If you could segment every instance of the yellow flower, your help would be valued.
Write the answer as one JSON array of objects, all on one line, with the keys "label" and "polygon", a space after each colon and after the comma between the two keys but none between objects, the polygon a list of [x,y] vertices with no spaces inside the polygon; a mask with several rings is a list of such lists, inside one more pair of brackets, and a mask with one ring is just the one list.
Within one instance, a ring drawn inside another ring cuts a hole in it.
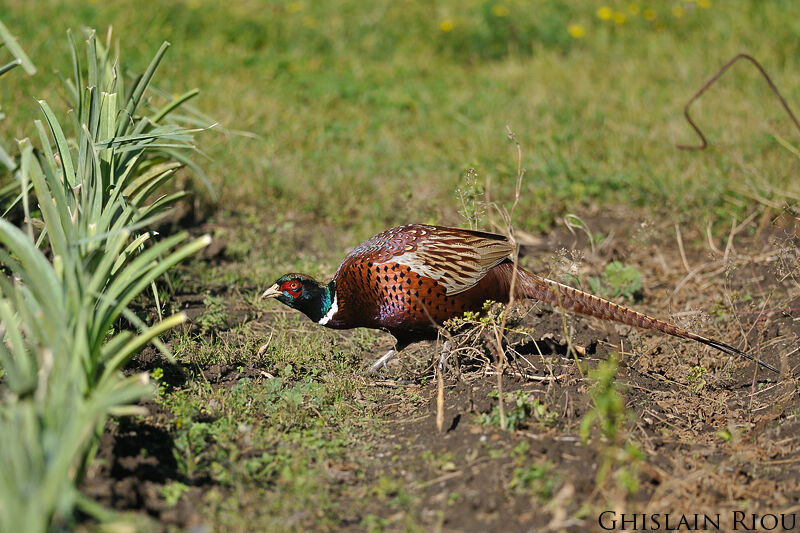
[{"label": "yellow flower", "polygon": [[684,16],[685,12],[683,7],[680,5],[674,5],[672,8],[672,13],[676,18],[680,18]]},{"label": "yellow flower", "polygon": [[504,5],[500,4],[497,4],[493,6],[492,11],[495,16],[499,17],[503,17],[508,16],[509,12],[508,8]]},{"label": "yellow flower", "polygon": [[654,9],[648,8],[643,11],[643,18],[646,20],[651,21],[655,20],[656,16],[656,12]]},{"label": "yellow flower", "polygon": [[697,0],[697,5],[701,8],[708,9],[711,5],[711,0]]},{"label": "yellow flower", "polygon": [[638,3],[634,2],[632,2],[627,5],[627,9],[630,14],[634,16],[635,16],[639,14],[641,9]]},{"label": "yellow flower", "polygon": [[316,19],[314,17],[310,16],[304,16],[302,20],[302,23],[304,27],[312,29],[317,27],[318,24]]},{"label": "yellow flower", "polygon": [[440,22],[439,27],[441,31],[447,33],[453,30],[454,28],[454,24],[452,20],[449,19],[445,19]]},{"label": "yellow flower", "polygon": [[567,30],[570,36],[576,39],[582,39],[585,35],[585,29],[582,25],[573,23],[568,25]]},{"label": "yellow flower", "polygon": [[619,12],[619,11],[614,13],[613,18],[614,22],[617,24],[621,25],[625,23],[627,19],[626,15],[622,12]]},{"label": "yellow flower", "polygon": [[612,9],[606,6],[605,6],[598,8],[596,13],[598,18],[602,19],[603,20],[608,20],[612,18],[613,14],[613,13]]},{"label": "yellow flower", "polygon": [[285,9],[287,13],[295,13],[304,10],[305,6],[304,2],[297,0],[299,1],[293,1],[287,4]]}]

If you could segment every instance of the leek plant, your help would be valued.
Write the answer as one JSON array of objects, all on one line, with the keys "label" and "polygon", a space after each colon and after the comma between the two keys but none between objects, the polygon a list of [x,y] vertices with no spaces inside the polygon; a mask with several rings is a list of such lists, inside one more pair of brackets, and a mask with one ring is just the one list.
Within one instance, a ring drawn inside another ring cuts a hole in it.
[{"label": "leek plant", "polygon": [[[86,42],[76,43],[69,35],[73,73],[65,82],[71,109],[66,114],[67,132],[47,102],[39,101],[44,120],[35,121],[35,138],[18,140],[18,155],[6,157],[7,175],[16,188],[14,209],[23,215],[20,227],[0,217],[0,418],[0,531],[36,532],[70,527],[76,507],[97,517],[109,514],[80,494],[76,487],[93,457],[98,438],[108,416],[139,414],[136,402],[154,392],[146,374],[126,376],[121,371],[132,356],[150,341],[169,357],[169,353],[157,336],[187,319],[180,313],[149,326],[128,306],[170,268],[210,243],[208,236],[191,240],[185,232],[161,238],[147,228],[184,194],[161,192],[182,165],[197,168],[188,155],[192,149],[198,116],[190,111],[176,114],[197,91],[168,99],[149,86],[169,43],[160,47],[146,71],[127,86],[109,39],[101,44],[94,33],[86,30]],[[8,44],[9,33],[0,23],[0,37]],[[162,108],[151,103],[164,100]]]},{"label": "leek plant", "polygon": [[[0,50],[4,45],[14,58],[10,61],[4,64],[0,55],[0,77],[16,67],[21,66],[30,75],[35,74],[36,69],[28,57],[4,24],[0,20]],[[4,183],[0,183],[0,206],[7,204],[10,198],[13,198],[19,192],[19,185],[11,179]],[[18,163],[15,158],[12,158],[5,149],[1,138],[0,141],[0,169],[5,167],[7,171],[14,171],[17,167]],[[0,119],[4,118],[4,114],[0,105]]]}]

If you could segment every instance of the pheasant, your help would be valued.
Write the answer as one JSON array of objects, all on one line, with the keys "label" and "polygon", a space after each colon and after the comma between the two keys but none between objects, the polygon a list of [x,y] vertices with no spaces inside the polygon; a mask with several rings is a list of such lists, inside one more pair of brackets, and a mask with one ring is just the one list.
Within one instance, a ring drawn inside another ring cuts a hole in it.
[{"label": "pheasant", "polygon": [[695,334],[682,328],[524,270],[512,262],[513,246],[505,236],[479,231],[438,226],[412,224],[392,228],[365,241],[346,256],[330,282],[324,284],[304,274],[290,273],[282,276],[262,294],[262,298],[273,298],[303,313],[319,324],[333,329],[372,328],[388,331],[397,338],[397,346],[373,365],[372,370],[412,342],[437,338],[438,325],[467,311],[479,312],[487,299],[504,303],[509,301],[512,277],[516,269],[515,298],[536,299],[578,313],[697,341],[730,355],[741,356],[777,373],[777,368],[727,344]]}]

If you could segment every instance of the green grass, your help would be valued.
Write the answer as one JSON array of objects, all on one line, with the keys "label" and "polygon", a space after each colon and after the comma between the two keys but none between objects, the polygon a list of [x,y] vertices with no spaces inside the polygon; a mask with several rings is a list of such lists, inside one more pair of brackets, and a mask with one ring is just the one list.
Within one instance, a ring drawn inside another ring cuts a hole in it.
[{"label": "green grass", "polygon": [[[234,212],[268,208],[277,214],[306,212],[363,234],[408,220],[458,222],[454,192],[467,168],[476,167],[481,181],[490,177],[495,197],[507,197],[514,184],[512,148],[504,137],[509,123],[524,147],[525,189],[517,223],[529,229],[544,229],[565,212],[577,213],[596,203],[626,203],[690,221],[712,219],[724,227],[732,213],[742,218],[754,204],[741,189],[787,188],[796,166],[770,134],[798,139],[760,77],[748,66],[739,65],[694,108],[695,117],[707,133],[713,148],[701,153],[675,150],[675,143],[692,143],[696,139],[680,113],[691,94],[733,54],[745,50],[760,58],[790,102],[799,101],[797,32],[800,8],[795,2],[713,2],[707,10],[688,3],[683,17],[676,18],[667,4],[655,4],[658,25],[629,12],[623,25],[597,18],[597,3],[522,2],[443,2],[434,8],[390,2],[243,2],[224,5],[200,0],[152,2],[144,13],[136,2],[51,2],[15,3],[4,17],[44,72],[64,64],[65,51],[58,46],[67,27],[113,25],[121,42],[134,42],[130,68],[139,70],[163,38],[174,43],[162,79],[167,92],[194,85],[203,88],[197,106],[212,112],[228,131],[205,144],[209,174],[222,191],[222,210]],[[55,89],[38,76],[0,90],[4,108],[20,107],[1,127],[0,135],[10,139],[35,111],[30,96],[49,96]],[[565,30],[570,23],[585,27],[583,39],[573,39]],[[40,23],[49,6],[59,22]],[[611,8],[626,12],[629,2],[609,2]],[[495,16],[495,5],[507,6],[508,16]],[[453,31],[443,32],[439,23],[452,20]],[[236,135],[237,130],[250,132],[259,138]]]},{"label": "green grass", "polygon": [[[268,336],[244,328],[237,332],[237,340],[230,342],[218,335],[212,340],[186,334],[180,337],[175,347],[176,358],[191,374],[191,379],[182,386],[162,388],[157,401],[169,414],[169,430],[174,440],[174,451],[178,472],[189,485],[211,483],[214,488],[202,496],[207,518],[217,527],[224,529],[249,529],[256,523],[260,529],[280,530],[291,523],[300,528],[332,529],[360,507],[342,508],[333,500],[338,493],[329,486],[328,465],[356,461],[354,476],[360,475],[360,463],[366,460],[363,440],[377,430],[372,426],[378,397],[359,376],[360,361],[352,355],[358,344],[332,345],[330,335],[311,335],[306,324],[293,315],[276,321],[268,346],[259,356],[255,353]],[[239,377],[223,387],[209,383],[202,370],[216,364],[225,364],[241,371],[257,368],[252,377]],[[181,486],[167,485],[165,499],[180,500]],[[370,337],[366,335],[362,349],[370,347]]]}]

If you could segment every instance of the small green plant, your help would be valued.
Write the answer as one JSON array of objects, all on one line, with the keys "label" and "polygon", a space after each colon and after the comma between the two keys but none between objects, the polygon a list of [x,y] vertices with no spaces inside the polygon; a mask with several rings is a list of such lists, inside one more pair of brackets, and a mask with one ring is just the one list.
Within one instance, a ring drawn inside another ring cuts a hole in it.
[{"label": "small green plant", "polygon": [[726,319],[728,316],[728,311],[727,307],[724,302],[716,302],[709,313],[720,319]]},{"label": "small green plant", "polygon": [[588,441],[594,428],[599,427],[602,437],[611,443],[616,443],[625,421],[625,411],[623,397],[615,380],[617,372],[618,358],[617,353],[612,353],[607,361],[601,362],[597,368],[589,371],[588,378],[592,385],[589,392],[593,403],[593,408],[586,413],[582,420],[580,428],[580,435],[584,443]]},{"label": "small green plant", "polygon": [[595,277],[589,278],[589,283],[593,293],[607,297],[616,297],[621,296],[630,301],[634,301],[641,296],[642,284],[642,276],[640,271],[631,265],[625,265],[618,261],[613,261],[606,266],[603,276],[601,278]]},{"label": "small green plant", "polygon": [[424,461],[432,466],[435,470],[444,471],[453,471],[457,469],[454,461],[454,454],[451,452],[446,452],[438,454],[430,450],[425,450],[421,456]]},{"label": "small green plant", "polygon": [[618,487],[630,494],[638,491],[638,461],[644,459],[638,444],[628,438],[625,433],[627,414],[622,393],[616,379],[618,364],[618,354],[612,353],[607,361],[600,363],[596,369],[589,371],[588,379],[593,383],[589,392],[594,406],[586,414],[582,420],[580,428],[580,436],[584,443],[588,442],[595,427],[600,430],[602,441],[597,443],[601,448],[602,461],[598,467],[596,482],[598,487],[603,486],[612,470]]},{"label": "small green plant", "polygon": [[164,485],[161,489],[161,494],[168,507],[175,507],[183,494],[189,490],[189,487],[183,483],[175,481]]},{"label": "small green plant", "polygon": [[203,301],[205,309],[202,315],[197,318],[197,322],[200,326],[203,333],[223,327],[226,323],[224,301],[222,297],[206,294]]},{"label": "small green plant", "polygon": [[[531,418],[542,426],[551,426],[555,424],[557,420],[557,414],[549,411],[546,405],[537,400],[532,398],[527,392],[521,390],[517,390],[506,395],[507,400],[514,403],[513,407],[506,414],[506,430],[514,431],[526,425]],[[500,427],[500,418],[499,409],[496,405],[491,412],[477,415],[476,420],[479,424]],[[490,392],[490,396],[497,397],[497,390]]]},{"label": "small green plant", "polygon": [[459,201],[459,213],[471,229],[478,229],[486,214],[485,195],[484,187],[478,181],[478,172],[473,168],[469,168],[464,175],[461,186],[456,190],[456,194]]},{"label": "small green plant", "polygon": [[534,464],[516,467],[513,472],[512,480],[509,484],[509,488],[519,493],[529,491],[536,495],[542,502],[552,497],[553,489],[557,482],[552,470],[552,464],[549,462],[539,464]]},{"label": "small green plant", "polygon": [[466,311],[461,317],[455,317],[445,322],[444,326],[454,332],[466,326],[483,329],[491,328],[497,326],[502,320],[505,309],[504,305],[488,300],[484,304],[481,312]]},{"label": "small green plant", "polygon": [[605,240],[607,236],[601,232],[593,232],[590,239],[591,243],[597,245],[601,243]]},{"label": "small green plant", "polygon": [[614,459],[617,467],[613,474],[615,482],[620,489],[628,494],[636,494],[639,490],[639,463],[645,459],[645,455],[641,450],[640,445],[636,442],[630,440],[625,442],[624,446],[615,450],[615,455]]},{"label": "small green plant", "polygon": [[694,393],[697,394],[706,386],[706,382],[705,377],[707,370],[703,365],[697,365],[690,368],[688,376],[689,389]]},{"label": "small green plant", "polygon": [[162,398],[166,392],[168,385],[163,381],[164,373],[163,368],[158,367],[153,369],[150,373],[150,377],[156,382],[157,386],[157,391],[156,398]]},{"label": "small green plant", "polygon": [[176,433],[173,452],[181,473],[191,480],[198,471],[208,468],[216,457],[214,446],[216,438],[219,432],[220,425],[203,422],[191,422],[183,426]]},{"label": "small green plant", "polygon": [[381,476],[372,490],[373,495],[381,502],[394,502],[399,500],[403,500],[407,498],[403,483],[398,479],[388,476]]},{"label": "small green plant", "polygon": [[368,514],[361,520],[361,526],[369,533],[376,533],[384,531],[389,525],[389,521],[374,514]]},{"label": "small green plant", "polygon": [[528,453],[531,445],[526,441],[522,441],[512,449],[512,456],[515,466],[508,488],[518,493],[531,492],[538,497],[541,502],[550,498],[557,483],[558,479],[552,469],[552,464],[548,461],[541,463],[529,464]]},{"label": "small green plant", "polygon": [[503,458],[507,456],[507,452],[505,448],[501,447],[496,448],[491,446],[488,442],[482,442],[482,445],[485,449],[488,455],[492,459],[496,459]]}]

